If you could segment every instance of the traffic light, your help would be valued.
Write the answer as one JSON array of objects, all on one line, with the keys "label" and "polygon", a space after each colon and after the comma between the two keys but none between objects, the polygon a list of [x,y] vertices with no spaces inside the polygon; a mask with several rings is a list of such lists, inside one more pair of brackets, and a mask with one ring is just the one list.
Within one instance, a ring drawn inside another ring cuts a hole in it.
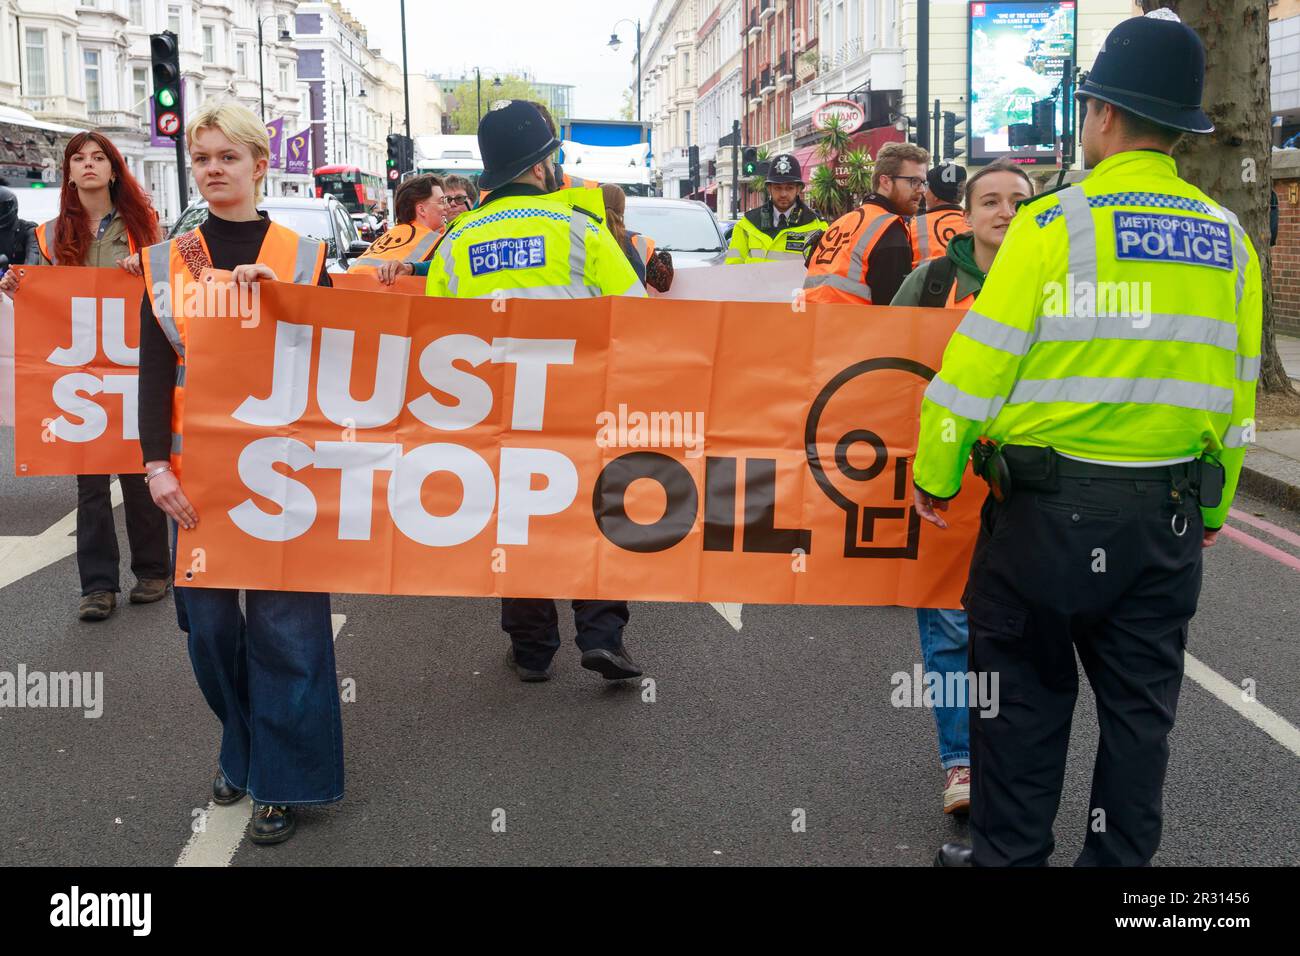
[{"label": "traffic light", "polygon": [[943,114],[944,125],[943,136],[943,151],[945,160],[951,161],[959,156],[964,151],[957,146],[959,141],[965,138],[963,133],[957,128],[965,121],[949,110]]},{"label": "traffic light", "polygon": [[692,185],[692,192],[698,191],[700,187],[700,176],[699,147],[695,145],[688,146],[688,177]]},{"label": "traffic light", "polygon": [[150,36],[153,83],[154,117],[155,132],[157,136],[178,139],[183,132],[183,112],[181,100],[181,75],[179,59],[179,47],[176,35],[168,31]]},{"label": "traffic light", "polygon": [[387,154],[386,167],[388,181],[395,187],[400,180],[401,172],[401,164],[403,156],[403,135],[391,132],[387,137]]},{"label": "traffic light", "polygon": [[1013,149],[1029,146],[1054,146],[1056,142],[1056,102],[1053,97],[1032,103],[1032,122],[1027,124],[1015,124],[1009,127],[1010,144]]},{"label": "traffic light", "polygon": [[414,145],[413,140],[408,136],[403,136],[403,155],[402,170],[404,174],[415,171]]},{"label": "traffic light", "polygon": [[742,171],[745,176],[753,176],[758,174],[758,151],[756,147],[749,146],[742,149]]}]

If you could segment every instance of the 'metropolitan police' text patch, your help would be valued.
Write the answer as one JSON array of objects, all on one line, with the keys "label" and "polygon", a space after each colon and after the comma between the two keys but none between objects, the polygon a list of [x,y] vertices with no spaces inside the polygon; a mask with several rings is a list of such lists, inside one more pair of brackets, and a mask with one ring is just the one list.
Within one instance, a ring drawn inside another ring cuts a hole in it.
[{"label": "'metropolitan police' text patch", "polygon": [[508,269],[524,269],[545,266],[545,240],[540,236],[496,239],[471,245],[468,251],[471,274],[476,277]]},{"label": "'metropolitan police' text patch", "polygon": [[1175,262],[1233,270],[1233,260],[1229,226],[1224,223],[1186,216],[1151,213],[1139,213],[1116,211],[1114,215],[1116,258],[1121,259]]}]

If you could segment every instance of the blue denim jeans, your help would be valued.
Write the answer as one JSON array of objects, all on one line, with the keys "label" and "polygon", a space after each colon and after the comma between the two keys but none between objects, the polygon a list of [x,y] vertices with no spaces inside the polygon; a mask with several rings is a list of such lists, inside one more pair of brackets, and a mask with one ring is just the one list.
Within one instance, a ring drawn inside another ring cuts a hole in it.
[{"label": "blue denim jeans", "polygon": [[[918,608],[917,615],[924,672],[942,674],[967,672],[969,635],[966,612],[959,609],[934,609]],[[969,707],[937,706],[933,708],[936,725],[941,763],[945,770],[960,766],[970,767]]]},{"label": "blue denim jeans", "polygon": [[180,624],[188,631],[189,654],[200,691],[222,726],[219,766],[231,785],[247,790],[254,801],[270,804],[322,804],[342,800],[344,771],[341,715],[328,593],[244,591],[247,617],[240,608],[240,591],[179,586],[174,588]]}]

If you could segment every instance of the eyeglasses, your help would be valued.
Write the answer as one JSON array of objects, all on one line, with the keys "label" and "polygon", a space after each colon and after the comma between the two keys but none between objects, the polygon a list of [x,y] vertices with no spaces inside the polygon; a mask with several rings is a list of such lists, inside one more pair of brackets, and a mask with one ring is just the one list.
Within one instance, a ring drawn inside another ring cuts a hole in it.
[{"label": "eyeglasses", "polygon": [[906,176],[891,176],[890,178],[896,181],[907,182],[913,191],[918,191],[924,188],[927,182],[924,177]]},{"label": "eyeglasses", "polygon": [[469,206],[469,200],[467,196],[463,195],[444,196],[444,198],[448,204],[459,204]]}]

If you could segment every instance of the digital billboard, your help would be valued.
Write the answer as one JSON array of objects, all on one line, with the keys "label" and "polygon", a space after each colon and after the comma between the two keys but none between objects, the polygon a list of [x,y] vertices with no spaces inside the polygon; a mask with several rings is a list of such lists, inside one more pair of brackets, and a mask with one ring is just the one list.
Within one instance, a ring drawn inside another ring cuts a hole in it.
[{"label": "digital billboard", "polygon": [[[1052,145],[1010,149],[1009,126],[1031,122],[1033,101],[1049,98],[1060,82],[1066,58],[1076,60],[1076,3],[1072,0],[1004,0],[1000,2],[972,2],[969,6],[968,95],[968,125],[969,156],[972,163],[986,163],[1005,156],[1022,163],[1055,165],[1057,151]],[[1056,117],[1058,136],[1064,119],[1059,104]]]}]

